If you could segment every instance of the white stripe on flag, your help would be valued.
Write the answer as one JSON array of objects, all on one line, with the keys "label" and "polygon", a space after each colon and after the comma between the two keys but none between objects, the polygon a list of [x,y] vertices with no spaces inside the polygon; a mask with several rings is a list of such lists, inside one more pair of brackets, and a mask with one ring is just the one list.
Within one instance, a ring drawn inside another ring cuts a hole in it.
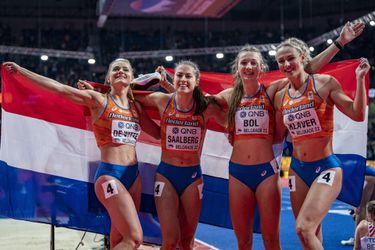
[{"label": "white stripe on flag", "polygon": [[208,130],[206,134],[205,141],[203,147],[201,161],[202,169],[204,174],[216,177],[224,178],[228,179],[229,177],[228,169],[229,161],[231,154],[232,150],[232,146],[230,145],[226,136],[224,133]]},{"label": "white stripe on flag", "polygon": [[[93,175],[89,168],[90,162],[96,164],[100,159],[99,152],[92,132],[67,126],[55,124],[41,120],[6,112],[7,111],[3,110],[1,150],[0,153],[0,158],[9,165],[42,173],[51,174],[73,179],[92,182]],[[335,153],[344,154],[356,154],[366,157],[366,151],[367,135],[362,131],[367,131],[367,116],[365,122],[355,122],[348,118],[335,108],[334,113],[334,119],[335,123],[333,144]],[[223,178],[228,178],[228,163],[232,149],[224,133],[208,130],[206,134],[205,142],[203,146],[201,162],[203,173],[211,176]],[[148,163],[158,165],[160,161],[161,150],[159,146],[142,143],[137,143],[137,156],[139,161]]]},{"label": "white stripe on flag", "polygon": [[11,113],[2,110],[2,122],[1,159],[11,166],[34,171],[41,173],[50,174],[78,180],[85,181],[89,181],[89,161],[95,162],[100,160],[98,151],[92,132],[87,131],[71,127],[56,124],[37,119]]},{"label": "white stripe on flag", "polygon": [[356,154],[362,156],[366,159],[367,143],[367,138],[368,116],[368,106],[366,106],[366,112],[365,121],[361,122],[356,122],[351,119],[345,115],[335,107],[334,110],[334,122],[333,145],[333,149],[334,153],[339,154]]},{"label": "white stripe on flag", "polygon": [[[41,173],[56,175],[77,180],[93,182],[94,173],[90,173],[90,165],[96,165],[100,160],[100,154],[96,144],[94,134],[90,131],[62,125],[11,113],[2,110],[2,137],[1,144],[0,159],[4,161],[11,166],[23,169],[35,171]],[[139,161],[157,165],[160,160],[161,147],[142,143],[137,143],[137,156]]]}]

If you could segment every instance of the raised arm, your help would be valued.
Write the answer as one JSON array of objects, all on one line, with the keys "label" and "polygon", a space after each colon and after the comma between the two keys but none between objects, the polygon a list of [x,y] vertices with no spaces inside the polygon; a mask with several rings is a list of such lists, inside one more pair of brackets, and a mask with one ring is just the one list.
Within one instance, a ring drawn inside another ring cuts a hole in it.
[{"label": "raised arm", "polygon": [[156,70],[155,71],[160,73],[161,76],[160,85],[162,87],[169,93],[171,93],[175,92],[175,89],[172,83],[169,82],[167,78],[167,74],[172,80],[174,78],[167,72],[163,66],[158,66]]},{"label": "raised arm", "polygon": [[339,36],[334,43],[333,43],[323,51],[312,59],[305,67],[306,72],[312,74],[316,73],[324,66],[329,63],[338,52],[347,44],[360,35],[363,31],[365,24],[360,22],[353,24],[351,22],[347,22],[341,31]]},{"label": "raised arm", "polygon": [[339,110],[355,121],[363,121],[365,117],[366,102],[366,98],[365,77],[369,70],[370,66],[367,59],[361,58],[358,66],[356,69],[356,79],[357,83],[356,92],[355,96],[354,101],[344,93],[341,86],[336,79],[330,76],[330,84],[332,84],[330,95],[331,98]]},{"label": "raised arm", "polygon": [[90,107],[99,106],[100,94],[93,91],[81,91],[77,89],[67,85],[62,84],[54,80],[40,75],[26,69],[20,66],[13,62],[5,62],[4,64],[5,70],[13,74],[20,74],[25,77],[31,80],[35,85],[47,90],[53,92],[74,102],[81,105],[85,105]]}]

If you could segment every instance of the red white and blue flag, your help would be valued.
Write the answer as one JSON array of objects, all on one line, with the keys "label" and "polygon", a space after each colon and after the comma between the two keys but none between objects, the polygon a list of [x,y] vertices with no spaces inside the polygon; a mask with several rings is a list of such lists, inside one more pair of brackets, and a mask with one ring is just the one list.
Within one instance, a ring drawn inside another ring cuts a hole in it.
[{"label": "red white and blue flag", "polygon": [[[0,166],[0,215],[16,219],[34,221],[101,233],[109,233],[109,220],[105,210],[96,199],[93,184],[93,178],[100,159],[94,136],[91,130],[89,111],[85,108],[65,100],[55,94],[36,87],[19,74],[12,75],[2,70],[2,116]],[[204,177],[204,192],[203,205],[200,222],[231,228],[228,200],[228,162],[231,152],[231,147],[221,127],[210,120],[203,148],[201,161]],[[350,179],[356,180],[357,184],[344,185],[356,195],[347,197],[343,191],[339,198],[355,206],[360,202],[365,165],[367,134],[367,116],[365,122],[354,122],[335,108],[334,113],[334,150],[349,170],[343,173]],[[146,240],[155,242],[160,236],[160,232],[154,230],[158,225],[148,214],[156,214],[153,199],[153,177],[160,158],[161,151],[157,141],[144,134],[137,145],[137,153],[143,180],[141,214]],[[332,75],[339,80],[347,94],[354,98],[356,86],[355,68],[358,64],[358,60],[349,60],[328,65],[322,72]],[[201,72],[200,85],[203,91],[210,94],[215,94],[224,89],[231,86],[232,78],[230,74]],[[280,72],[274,71],[265,74],[261,80],[265,84],[282,77]],[[370,79],[366,76],[366,88],[368,89]],[[156,117],[157,113],[150,109],[151,116]]]}]

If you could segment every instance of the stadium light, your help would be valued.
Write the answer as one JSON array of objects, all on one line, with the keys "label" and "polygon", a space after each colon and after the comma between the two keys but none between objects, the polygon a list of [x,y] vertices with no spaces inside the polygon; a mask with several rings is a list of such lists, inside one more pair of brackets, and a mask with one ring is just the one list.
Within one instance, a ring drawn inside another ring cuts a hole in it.
[{"label": "stadium light", "polygon": [[216,54],[216,58],[218,59],[222,59],[224,56],[224,54],[220,52]]},{"label": "stadium light", "polygon": [[309,47],[310,52],[312,52],[316,49],[312,46]]},{"label": "stadium light", "polygon": [[47,61],[48,60],[48,56],[46,55],[41,55],[40,59],[43,61]]},{"label": "stadium light", "polygon": [[331,39],[327,39],[327,44],[332,44],[333,42],[333,40]]},{"label": "stadium light", "polygon": [[375,26],[375,21],[373,20],[372,20],[368,23],[372,26]]},{"label": "stadium light", "polygon": [[173,56],[167,56],[166,55],[165,60],[169,62],[173,61]]},{"label": "stadium light", "polygon": [[274,50],[270,50],[269,52],[268,50],[268,54],[271,56],[275,56],[276,55],[276,51]]},{"label": "stadium light", "polygon": [[88,58],[88,63],[91,64],[95,64],[96,62],[96,60],[92,58],[90,58],[89,60]]}]

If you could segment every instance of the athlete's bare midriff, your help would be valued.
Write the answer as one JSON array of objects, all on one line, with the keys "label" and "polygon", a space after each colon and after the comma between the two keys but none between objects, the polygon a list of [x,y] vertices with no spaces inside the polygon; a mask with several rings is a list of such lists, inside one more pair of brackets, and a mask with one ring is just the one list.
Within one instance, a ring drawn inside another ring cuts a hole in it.
[{"label": "athlete's bare midriff", "polygon": [[104,162],[119,165],[123,165],[127,166],[129,165],[133,165],[137,163],[137,158],[136,154],[135,147],[130,145],[124,145],[108,144],[106,145],[105,145],[100,148],[101,156],[101,161]]},{"label": "athlete's bare midriff", "polygon": [[183,167],[188,167],[198,165],[200,164],[200,155],[198,152],[194,153],[190,153],[174,151],[163,151],[162,154],[161,161],[174,166]]},{"label": "athlete's bare midriff", "polygon": [[239,140],[234,143],[231,157],[231,161],[235,163],[246,165],[251,165],[260,164],[264,163],[269,162],[274,159],[274,155],[272,147],[272,141],[264,139],[258,138],[243,140]]},{"label": "athlete's bare midriff", "polygon": [[333,154],[332,143],[332,137],[325,137],[321,138],[314,138],[297,142],[293,143],[293,156],[298,159],[305,162],[310,162],[319,160],[325,158],[330,155]]}]

